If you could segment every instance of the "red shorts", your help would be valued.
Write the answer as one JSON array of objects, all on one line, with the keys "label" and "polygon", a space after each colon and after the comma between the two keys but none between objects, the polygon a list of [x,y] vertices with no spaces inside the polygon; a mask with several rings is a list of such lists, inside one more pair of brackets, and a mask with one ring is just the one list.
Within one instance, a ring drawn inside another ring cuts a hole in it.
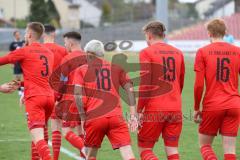
[{"label": "red shorts", "polygon": [[202,121],[199,126],[199,133],[212,136],[215,136],[219,133],[225,136],[231,136],[236,137],[238,133],[240,117],[240,109],[226,109],[228,110],[210,111],[203,111],[202,114]]},{"label": "red shorts", "polygon": [[132,144],[131,143],[130,135],[129,133],[127,125],[122,116],[116,116],[112,117],[104,117],[89,121],[88,120],[85,124],[86,137],[85,138],[85,146],[87,147],[91,147],[100,148],[102,142],[105,135],[107,136],[111,144],[113,149],[117,149],[124,146]]},{"label": "red shorts", "polygon": [[162,132],[162,137],[164,141],[165,146],[174,147],[178,147],[178,143],[179,139],[182,129],[182,113],[180,112],[151,112],[147,111],[149,112],[145,112],[142,121],[142,126],[139,130],[138,137],[138,146],[144,148],[153,148],[155,144],[158,140],[160,136]]},{"label": "red shorts", "polygon": [[36,128],[41,128],[45,126],[52,112],[54,104],[54,97],[48,96],[34,96],[34,97],[27,98],[25,102],[26,110],[26,114],[27,118],[28,126],[30,130]]},{"label": "red shorts", "polygon": [[[65,108],[67,109],[62,109],[64,110],[60,111],[64,113],[62,119],[61,117],[62,121],[62,127],[67,127],[74,128],[82,124],[81,123],[79,112],[78,110],[75,102],[74,102],[68,107]],[[57,112],[59,112],[58,108],[57,110],[56,108]]]},{"label": "red shorts", "polygon": [[60,102],[55,106],[51,116],[52,119],[61,119],[62,121],[62,127],[67,127],[74,128],[80,125],[81,123],[79,114],[76,104],[72,95],[64,95]]},{"label": "red shorts", "polygon": [[81,125],[81,121],[64,121],[63,119],[62,124],[63,129],[64,128],[69,127],[70,128],[74,128]]}]

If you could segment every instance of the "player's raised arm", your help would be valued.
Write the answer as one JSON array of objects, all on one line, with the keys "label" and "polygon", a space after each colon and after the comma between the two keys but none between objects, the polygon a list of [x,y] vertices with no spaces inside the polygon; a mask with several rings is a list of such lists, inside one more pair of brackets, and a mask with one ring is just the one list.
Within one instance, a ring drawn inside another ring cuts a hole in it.
[{"label": "player's raised arm", "polygon": [[11,52],[4,56],[0,57],[0,65],[4,65],[6,64],[19,62],[23,60],[25,56],[24,57],[25,53],[25,52],[23,48],[16,50]]}]

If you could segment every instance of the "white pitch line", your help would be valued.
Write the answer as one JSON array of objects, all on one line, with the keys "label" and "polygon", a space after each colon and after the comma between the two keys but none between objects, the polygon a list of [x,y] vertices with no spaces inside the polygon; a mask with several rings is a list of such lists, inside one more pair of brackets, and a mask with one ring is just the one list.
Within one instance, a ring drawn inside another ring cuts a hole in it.
[{"label": "white pitch line", "polygon": [[[84,159],[80,157],[75,153],[74,153],[63,147],[61,147],[60,152],[61,152],[70,157],[76,160],[84,160]],[[4,139],[6,140],[2,139],[2,141],[0,138],[0,142],[29,142],[32,140],[28,139]],[[49,140],[48,145],[52,147],[52,142],[50,141]]]},{"label": "white pitch line", "polygon": [[[70,157],[76,160],[84,160],[84,159],[80,157],[75,153],[74,153],[63,147],[61,147],[60,149],[60,153],[61,152]],[[52,142],[50,140],[48,143],[49,146],[52,146]]]},{"label": "white pitch line", "polygon": [[28,139],[4,139],[6,140],[3,139],[1,140],[0,141],[1,142],[30,142],[30,140]]}]

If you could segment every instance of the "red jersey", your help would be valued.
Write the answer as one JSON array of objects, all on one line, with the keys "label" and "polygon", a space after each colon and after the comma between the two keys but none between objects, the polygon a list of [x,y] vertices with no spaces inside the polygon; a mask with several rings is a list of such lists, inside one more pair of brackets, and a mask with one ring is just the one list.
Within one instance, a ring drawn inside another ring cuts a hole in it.
[{"label": "red jersey", "polygon": [[24,83],[24,90],[25,98],[29,98],[29,97],[42,95],[47,96],[53,96],[53,91],[49,84],[49,77],[51,74],[54,61],[53,54],[52,52],[39,43],[33,43],[30,45],[11,52],[8,54],[0,58],[0,65],[11,63],[19,62],[23,71]]},{"label": "red jersey", "polygon": [[240,97],[238,91],[238,79],[240,68],[240,48],[225,42],[216,42],[199,49],[196,56],[194,68],[194,72],[201,72],[205,75],[206,89],[205,95],[203,101],[203,110],[208,111],[217,110],[221,110],[235,108],[240,108]]},{"label": "red jersey", "polygon": [[55,43],[44,43],[43,45],[52,51],[54,55],[54,60],[53,71],[58,68],[61,63],[61,62],[63,58],[64,57],[68,54],[65,48]]},{"label": "red jersey", "polygon": [[[73,84],[74,74],[76,68],[77,70],[77,67],[75,67],[79,64],[74,60],[77,60],[78,62],[78,57],[80,57],[86,54],[82,51],[75,51],[73,52],[72,52],[67,55],[62,59],[61,66],[63,66],[62,68],[62,72],[66,74],[64,79],[65,83],[65,84],[69,84],[69,85]],[[73,95],[65,94],[64,93],[62,101],[63,100],[70,99],[74,100],[72,99],[74,99]]]},{"label": "red jersey", "polygon": [[104,60],[101,60],[101,66],[100,63],[95,63],[90,62],[90,64],[84,65],[78,68],[75,73],[74,80],[74,84],[83,86],[84,90],[83,97],[84,109],[87,115],[92,111],[92,119],[99,117],[107,117],[118,116],[122,115],[121,103],[120,100],[119,91],[120,87],[124,87],[125,84],[131,81],[124,70],[118,66],[110,63]]},{"label": "red jersey", "polygon": [[[142,112],[143,110],[148,111],[181,111],[181,94],[183,86],[185,70],[184,61],[183,55],[181,51],[165,43],[160,42],[152,45],[141,51],[140,56],[140,65],[141,69],[140,76],[141,74],[140,80],[139,95],[138,108],[138,112]],[[147,98],[143,93],[144,89],[147,94]],[[148,89],[150,85],[152,89]]]}]

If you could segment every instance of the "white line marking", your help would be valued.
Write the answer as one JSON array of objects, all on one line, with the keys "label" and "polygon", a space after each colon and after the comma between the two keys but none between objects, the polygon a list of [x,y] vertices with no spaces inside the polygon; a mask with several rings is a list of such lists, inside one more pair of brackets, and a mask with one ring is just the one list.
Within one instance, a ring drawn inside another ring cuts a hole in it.
[{"label": "white line marking", "polygon": [[[61,147],[60,149],[60,153],[61,152],[70,157],[75,159],[76,160],[85,160],[83,158],[79,157],[76,153],[72,152],[67,149],[63,147]],[[48,145],[52,147],[52,142],[50,141],[49,140]]]},{"label": "white line marking", "polygon": [[3,139],[1,140],[0,141],[1,142],[30,142],[30,140],[28,139],[4,139],[6,140]]},{"label": "white line marking", "polygon": [[[63,147],[61,147],[60,152],[61,152],[66,155],[76,160],[84,160],[83,158],[79,157],[76,153],[72,152],[67,149]],[[6,140],[2,139],[2,141],[0,138],[0,142],[31,142],[31,140],[29,139],[4,139]],[[49,140],[48,145],[52,147],[52,142],[50,141]]]}]

